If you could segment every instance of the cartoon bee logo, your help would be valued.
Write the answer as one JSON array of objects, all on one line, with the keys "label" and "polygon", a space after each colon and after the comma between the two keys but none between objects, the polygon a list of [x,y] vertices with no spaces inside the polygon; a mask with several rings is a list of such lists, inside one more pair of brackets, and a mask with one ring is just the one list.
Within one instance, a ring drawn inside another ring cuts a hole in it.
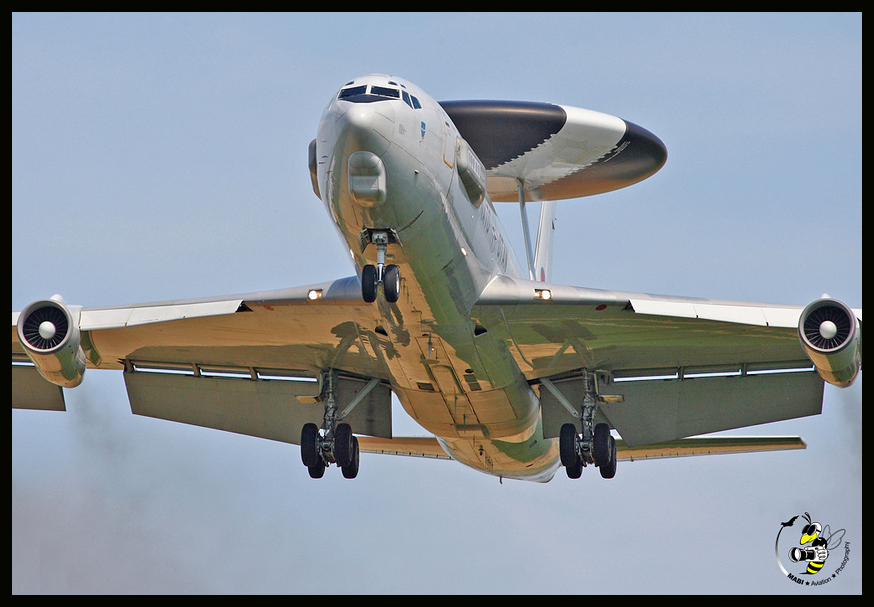
[{"label": "cartoon bee logo", "polygon": [[[840,529],[832,534],[828,525],[823,526],[818,522],[813,521],[809,513],[805,512],[803,517],[807,522],[802,531],[799,543],[800,547],[792,547],[789,551],[789,560],[794,563],[807,563],[806,570],[802,573],[806,575],[815,575],[820,572],[829,556],[829,551],[838,547],[845,534],[845,529]],[[798,516],[795,516],[787,522],[782,523],[781,532],[785,528],[793,525]]]}]

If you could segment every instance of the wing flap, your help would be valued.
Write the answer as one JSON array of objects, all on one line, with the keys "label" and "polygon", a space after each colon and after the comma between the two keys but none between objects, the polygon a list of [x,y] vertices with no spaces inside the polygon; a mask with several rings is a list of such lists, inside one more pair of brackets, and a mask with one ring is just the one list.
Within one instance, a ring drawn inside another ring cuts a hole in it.
[{"label": "wing flap", "polygon": [[600,410],[630,446],[635,447],[699,434],[744,427],[821,413],[824,381],[813,371],[792,373],[770,373],[743,375],[687,378],[683,379],[615,382],[603,388],[613,395],[622,395],[621,402],[605,402],[600,405]]},{"label": "wing flap", "polygon": [[[322,425],[325,408],[319,398],[321,391],[318,382],[295,379],[270,379],[211,376],[133,370],[124,372],[124,376],[132,413],[299,445],[302,426],[310,422]],[[391,390],[384,384],[379,384],[342,420],[351,425],[355,433],[391,438]],[[334,384],[338,401],[348,403],[367,386],[367,380],[340,376]],[[275,370],[271,377],[280,377]]]},{"label": "wing flap", "polygon": [[34,366],[29,364],[12,364],[12,408],[60,411],[65,411],[65,402],[62,388],[47,381],[42,377]]},{"label": "wing flap", "polygon": [[[675,368],[673,376],[615,382],[607,372],[598,372],[597,390],[602,401],[598,406],[598,417],[616,429],[630,448],[691,436],[817,414],[821,412],[824,381],[818,374],[808,369],[786,372],[745,373],[737,370],[730,374],[680,375]],[[544,437],[558,437],[562,424],[579,422],[551,392],[540,388]],[[585,392],[584,380],[579,377],[553,380],[553,385],[579,412]]]}]

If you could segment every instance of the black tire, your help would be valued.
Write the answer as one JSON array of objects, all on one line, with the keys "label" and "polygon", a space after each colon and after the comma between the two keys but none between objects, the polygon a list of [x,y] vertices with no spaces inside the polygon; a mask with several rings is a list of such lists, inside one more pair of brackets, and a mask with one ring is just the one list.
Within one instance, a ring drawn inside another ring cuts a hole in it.
[{"label": "black tire", "polygon": [[560,432],[560,459],[562,464],[570,469],[581,464],[581,460],[576,448],[577,430],[574,424],[568,423],[562,425]]},{"label": "black tire", "polygon": [[603,422],[595,426],[593,446],[593,454],[595,466],[599,467],[610,464],[610,444],[609,439],[611,438],[609,426]]},{"label": "black tire", "polygon": [[383,287],[386,300],[391,303],[397,302],[400,294],[400,276],[398,266],[394,265],[388,265],[384,267],[383,282]]},{"label": "black tire", "polygon": [[356,478],[359,470],[360,453],[358,439],[353,436],[352,441],[353,445],[352,450],[352,460],[349,465],[341,468],[344,478],[351,479]]},{"label": "black tire", "polygon": [[318,463],[312,466],[308,466],[308,471],[311,478],[317,479],[323,477],[326,467],[325,462],[319,459]]},{"label": "black tire", "polygon": [[303,426],[301,433],[301,458],[304,465],[309,468],[318,464],[321,460],[318,450],[317,442],[319,430],[315,423],[308,423]]},{"label": "black tire", "polygon": [[609,479],[614,477],[616,473],[617,465],[616,444],[614,436],[610,436],[609,442],[610,444],[610,461],[607,465],[602,465],[599,469],[602,478]]},{"label": "black tire", "polygon": [[565,467],[567,475],[570,479],[577,479],[581,477],[582,472],[583,468],[583,464],[582,459],[578,458],[578,462],[574,465],[568,466]]},{"label": "black tire", "polygon": [[334,452],[333,454],[336,464],[342,468],[349,466],[352,462],[353,452],[353,437],[351,427],[348,423],[341,423],[336,426],[334,433]]},{"label": "black tire", "polygon": [[362,267],[361,283],[363,300],[368,303],[371,303],[375,301],[377,292],[377,271],[375,266],[369,264]]}]

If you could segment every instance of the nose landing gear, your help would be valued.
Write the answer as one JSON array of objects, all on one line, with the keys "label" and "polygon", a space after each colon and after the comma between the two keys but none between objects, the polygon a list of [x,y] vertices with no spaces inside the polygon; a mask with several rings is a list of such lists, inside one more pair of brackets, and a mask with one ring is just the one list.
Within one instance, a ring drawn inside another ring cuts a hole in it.
[{"label": "nose landing gear", "polygon": [[390,240],[390,232],[383,230],[368,231],[369,242],[377,246],[377,266],[369,264],[363,267],[361,279],[362,287],[362,297],[365,302],[372,303],[376,298],[378,285],[382,284],[385,297],[388,302],[393,303],[398,300],[400,293],[400,274],[398,266],[393,264],[385,265],[386,248]]},{"label": "nose landing gear", "polygon": [[383,290],[386,300],[391,303],[397,302],[400,294],[400,274],[398,266],[391,264],[384,266],[374,266],[369,264],[362,267],[362,296],[365,302],[370,303],[375,301],[377,294],[377,288],[379,284],[383,284]]}]

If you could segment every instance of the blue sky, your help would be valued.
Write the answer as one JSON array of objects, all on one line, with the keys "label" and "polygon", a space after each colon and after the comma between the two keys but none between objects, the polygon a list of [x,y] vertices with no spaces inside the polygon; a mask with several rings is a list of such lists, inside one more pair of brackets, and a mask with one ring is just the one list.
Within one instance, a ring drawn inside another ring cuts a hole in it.
[{"label": "blue sky", "polygon": [[[804,305],[824,292],[862,308],[862,14],[328,14],[272,15],[12,15],[12,310],[57,292],[76,305],[107,305],[235,293],[313,283],[352,274],[351,264],[310,184],[305,155],[323,108],[339,86],[358,75],[380,71],[408,78],[439,100],[488,98],[556,102],[614,114],[654,132],[669,148],[666,166],[648,181],[614,193],[559,203],[554,281],[588,287]],[[743,430],[748,434],[801,434],[809,444],[805,452],[691,458],[622,464],[610,483],[591,473],[571,482],[561,471],[548,485],[499,481],[451,462],[365,455],[354,483],[330,473],[318,483],[309,479],[294,446],[132,416],[119,373],[88,371],[84,385],[67,393],[68,413],[12,411],[12,592],[691,593],[861,593],[862,566],[861,379],[847,391],[827,386],[822,416]],[[780,522],[805,511],[845,533],[853,549],[840,576],[818,589],[798,588],[779,573],[772,546]],[[518,209],[502,206],[505,227],[521,253]],[[396,433],[423,433],[398,410]]]}]

